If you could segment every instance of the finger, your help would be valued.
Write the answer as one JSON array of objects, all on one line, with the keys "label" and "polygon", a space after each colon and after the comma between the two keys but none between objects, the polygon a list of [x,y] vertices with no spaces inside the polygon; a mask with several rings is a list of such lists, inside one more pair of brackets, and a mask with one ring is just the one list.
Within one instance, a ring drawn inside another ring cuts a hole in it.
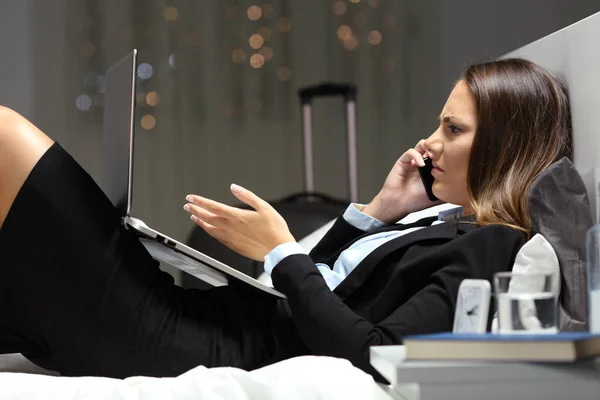
[{"label": "finger", "polygon": [[192,215],[191,218],[194,223],[204,230],[207,234],[223,243],[228,242],[227,238],[228,236],[226,232],[222,229],[214,226],[199,218],[195,215]]},{"label": "finger", "polygon": [[185,210],[190,213],[194,216],[211,225],[220,228],[227,228],[229,220],[214,214],[198,206],[191,204],[187,204],[184,207]]},{"label": "finger", "polygon": [[232,184],[230,188],[235,197],[244,203],[248,205],[257,211],[271,206],[268,203],[256,195],[252,192],[236,184]]},{"label": "finger", "polygon": [[427,151],[427,149],[425,145],[425,139],[421,139],[415,146],[415,150],[417,150],[420,154],[425,155]]},{"label": "finger", "polygon": [[417,166],[425,166],[425,163],[424,163],[422,154],[420,153],[415,149],[409,149],[400,157],[399,161],[403,162],[404,163],[410,163],[413,159]]},{"label": "finger", "polygon": [[237,216],[240,210],[238,208],[226,205],[222,203],[212,200],[196,195],[189,195],[185,197],[190,203],[194,205],[202,208],[218,216],[229,219]]}]

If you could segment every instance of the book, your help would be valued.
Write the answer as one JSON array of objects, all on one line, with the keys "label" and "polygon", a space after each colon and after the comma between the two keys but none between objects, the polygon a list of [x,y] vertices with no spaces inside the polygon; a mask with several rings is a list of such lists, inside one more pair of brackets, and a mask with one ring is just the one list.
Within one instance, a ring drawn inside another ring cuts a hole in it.
[{"label": "book", "polygon": [[600,356],[600,334],[591,334],[587,332],[561,332],[554,334],[540,334],[536,335],[514,334],[462,334],[444,333],[410,336],[405,337],[403,341],[406,349],[406,360],[473,360],[506,361],[569,362],[581,359]]}]

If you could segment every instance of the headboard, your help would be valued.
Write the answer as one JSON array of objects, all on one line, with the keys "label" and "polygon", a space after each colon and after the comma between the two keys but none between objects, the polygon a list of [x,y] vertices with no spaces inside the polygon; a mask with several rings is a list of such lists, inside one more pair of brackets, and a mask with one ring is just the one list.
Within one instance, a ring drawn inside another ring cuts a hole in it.
[{"label": "headboard", "polygon": [[[598,222],[600,203],[599,193],[600,173],[600,42],[600,12],[505,55],[503,57],[518,57],[527,59],[536,63],[564,79],[569,87],[573,127],[574,151],[574,163],[585,183],[588,191],[594,219]],[[543,151],[542,145],[539,151]]]}]

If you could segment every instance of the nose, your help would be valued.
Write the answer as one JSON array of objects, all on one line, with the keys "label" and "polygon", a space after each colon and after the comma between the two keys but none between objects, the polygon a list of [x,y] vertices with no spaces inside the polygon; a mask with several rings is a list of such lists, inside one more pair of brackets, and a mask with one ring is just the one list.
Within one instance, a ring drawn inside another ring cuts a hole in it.
[{"label": "nose", "polygon": [[438,159],[443,150],[443,144],[441,139],[440,128],[438,128],[435,132],[430,135],[425,141],[424,145],[427,152],[427,156],[434,160]]}]

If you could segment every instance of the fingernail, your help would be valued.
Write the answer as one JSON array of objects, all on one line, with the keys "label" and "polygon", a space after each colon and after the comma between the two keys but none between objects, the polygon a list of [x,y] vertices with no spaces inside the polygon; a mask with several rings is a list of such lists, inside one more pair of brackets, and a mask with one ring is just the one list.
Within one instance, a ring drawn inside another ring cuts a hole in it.
[{"label": "fingernail", "polygon": [[421,159],[419,160],[419,164],[422,168],[423,167],[426,165],[423,159]]},{"label": "fingernail", "polygon": [[187,204],[183,206],[184,210],[188,212],[190,212],[190,206],[191,205]]},{"label": "fingernail", "polygon": [[242,191],[242,187],[238,185],[232,183],[230,188],[232,192],[236,193],[240,193]]},{"label": "fingernail", "polygon": [[197,222],[197,217],[195,215],[191,215],[190,219],[194,222]]},{"label": "fingernail", "polygon": [[191,195],[187,195],[186,198],[187,201],[191,203],[195,202],[193,201],[193,197]]}]

